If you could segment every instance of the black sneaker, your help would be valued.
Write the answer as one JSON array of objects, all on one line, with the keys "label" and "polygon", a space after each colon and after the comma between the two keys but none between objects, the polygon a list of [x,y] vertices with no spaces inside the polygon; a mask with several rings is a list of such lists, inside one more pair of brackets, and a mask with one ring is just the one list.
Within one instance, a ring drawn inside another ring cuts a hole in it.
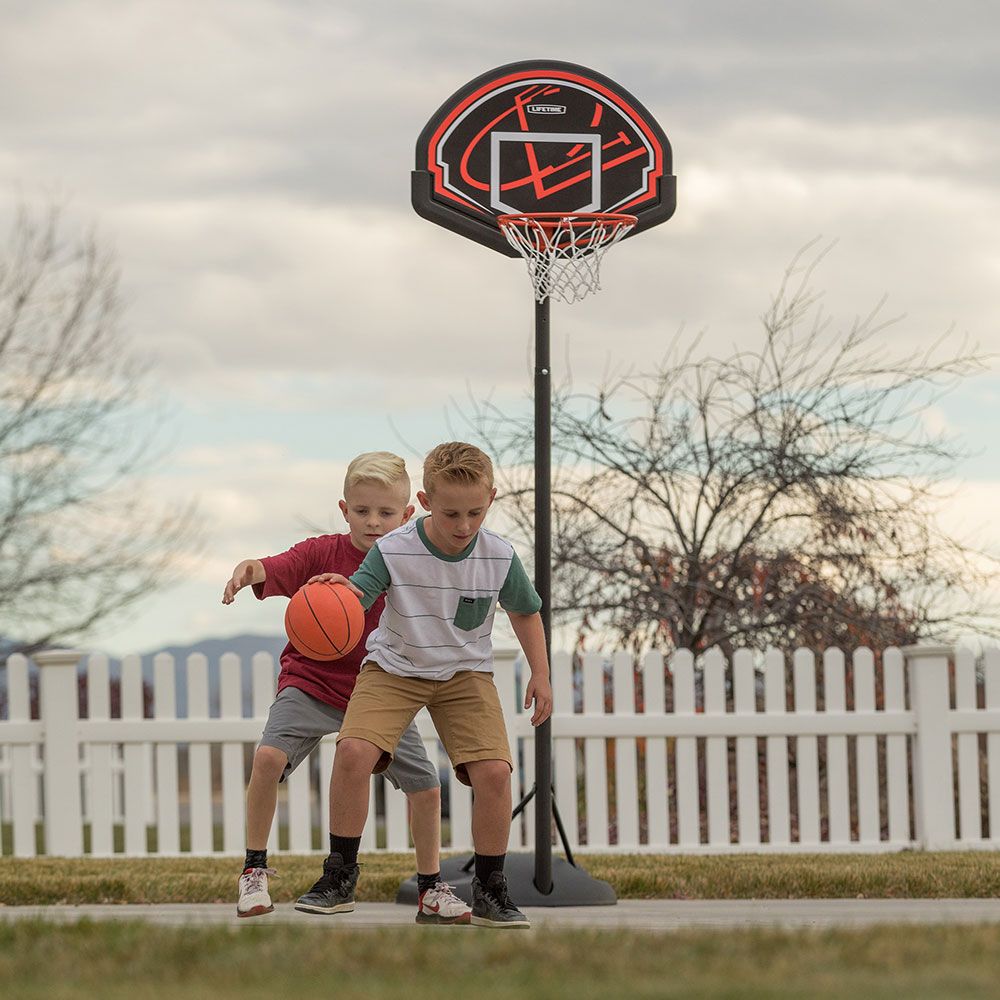
[{"label": "black sneaker", "polygon": [[355,907],[355,889],[360,869],[357,864],[346,865],[339,863],[340,855],[325,858],[323,865],[323,874],[306,894],[302,895],[295,904],[295,909],[304,912],[323,914],[330,914],[353,911]]},{"label": "black sneaker", "polygon": [[473,900],[471,920],[472,925],[500,928],[529,928],[530,923],[523,913],[519,911],[508,895],[506,879],[502,871],[493,871],[484,886],[475,876],[472,881]]}]

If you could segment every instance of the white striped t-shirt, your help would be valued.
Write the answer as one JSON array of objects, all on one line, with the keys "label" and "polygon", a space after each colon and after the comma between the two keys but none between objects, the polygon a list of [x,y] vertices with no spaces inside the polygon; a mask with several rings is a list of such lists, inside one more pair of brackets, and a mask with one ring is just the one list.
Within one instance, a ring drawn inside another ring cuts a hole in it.
[{"label": "white striped t-shirt", "polygon": [[361,601],[367,610],[384,591],[387,601],[378,625],[367,641],[368,657],[390,673],[444,681],[460,671],[493,669],[492,626],[498,602],[507,612],[531,614],[540,610],[541,602],[510,542],[483,527],[459,555],[446,555],[427,538],[423,516],[381,537],[371,549],[350,580],[366,594]]}]

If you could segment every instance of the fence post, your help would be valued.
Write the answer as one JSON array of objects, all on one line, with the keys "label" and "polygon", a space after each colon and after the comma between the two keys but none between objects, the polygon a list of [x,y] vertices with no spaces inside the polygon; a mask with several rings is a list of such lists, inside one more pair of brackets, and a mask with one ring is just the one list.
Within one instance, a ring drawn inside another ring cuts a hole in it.
[{"label": "fence post", "polygon": [[952,848],[956,841],[951,736],[948,718],[950,703],[948,666],[952,648],[944,645],[921,645],[904,647],[910,685],[911,708],[914,714],[916,730],[913,745],[915,834],[918,844],[928,851]]},{"label": "fence post", "polygon": [[69,650],[50,650],[33,655],[39,674],[40,718],[42,724],[44,764],[44,841],[46,854],[69,857],[80,857],[83,853],[83,839],[78,722],[78,695],[77,666],[82,654]]}]

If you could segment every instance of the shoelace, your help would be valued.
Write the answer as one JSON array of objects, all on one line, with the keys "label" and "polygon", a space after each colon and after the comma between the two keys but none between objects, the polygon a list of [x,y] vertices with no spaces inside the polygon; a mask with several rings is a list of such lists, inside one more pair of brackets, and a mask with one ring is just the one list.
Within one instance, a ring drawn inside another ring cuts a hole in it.
[{"label": "shoelace", "polygon": [[431,890],[439,895],[443,896],[452,901],[462,903],[455,893],[453,886],[442,881],[437,881]]},{"label": "shoelace", "polygon": [[341,889],[352,881],[352,870],[360,867],[356,865],[346,865],[328,870],[324,869],[324,873],[311,888],[309,892],[316,892],[328,888],[334,888]]},{"label": "shoelace", "polygon": [[495,887],[484,887],[484,892],[491,897],[501,910],[507,910],[515,908],[509,896],[506,879],[498,883]]},{"label": "shoelace", "polygon": [[248,888],[252,891],[259,891],[263,889],[265,884],[266,876],[279,877],[274,869],[270,868],[254,868],[245,874],[248,882]]}]

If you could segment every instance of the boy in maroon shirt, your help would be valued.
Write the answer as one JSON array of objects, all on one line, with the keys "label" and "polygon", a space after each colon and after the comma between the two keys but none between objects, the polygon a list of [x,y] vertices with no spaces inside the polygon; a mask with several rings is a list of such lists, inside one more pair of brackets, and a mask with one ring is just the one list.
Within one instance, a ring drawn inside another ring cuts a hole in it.
[{"label": "boy in maroon shirt", "polygon": [[[269,874],[266,846],[276,808],[278,785],[304,760],[324,736],[339,731],[366,649],[368,634],[377,625],[385,603],[382,598],[366,612],[364,636],[351,653],[335,661],[316,661],[302,655],[289,643],[282,652],[276,697],[255,754],[247,795],[247,849],[244,870],[239,881],[238,917],[256,916],[273,910],[266,879]],[[239,562],[225,588],[222,603],[231,604],[239,590],[252,585],[256,598],[291,596],[312,577],[324,573],[353,574],[378,538],[403,524],[411,517],[410,482],[402,459],[385,451],[360,455],[349,465],[339,506],[349,526],[349,533],[308,538],[279,555]],[[404,736],[405,751],[397,756],[399,766],[385,773],[395,786],[407,793],[417,864],[422,922],[469,923],[469,910],[440,879],[440,781],[413,723]],[[331,852],[324,865],[324,876],[295,904],[297,909],[318,914],[354,910],[353,902],[325,906],[325,900],[336,896],[325,883],[342,875],[343,858],[331,836]]]}]

